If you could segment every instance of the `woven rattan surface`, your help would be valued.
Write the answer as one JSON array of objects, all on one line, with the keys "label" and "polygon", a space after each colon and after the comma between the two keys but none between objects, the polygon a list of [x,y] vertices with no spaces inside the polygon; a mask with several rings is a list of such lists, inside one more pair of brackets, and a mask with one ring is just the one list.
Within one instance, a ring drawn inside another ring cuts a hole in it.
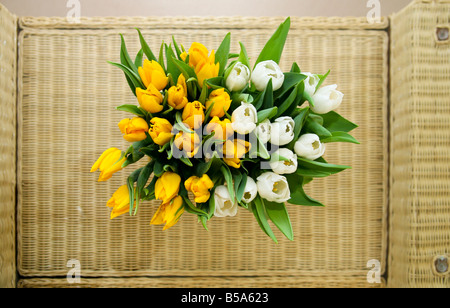
[{"label": "woven rattan surface", "polygon": [[433,270],[435,258],[441,256],[450,257],[450,141],[450,41],[439,42],[436,35],[437,27],[450,28],[450,1],[418,1],[392,17],[391,84],[392,166],[390,220],[390,246],[389,285],[393,287],[450,287],[450,272],[439,275]]},{"label": "woven rattan surface", "polygon": [[0,4],[0,96],[1,100],[0,107],[0,207],[0,287],[15,287],[16,273],[15,261],[16,257],[15,232],[15,212],[16,154],[16,81],[17,21],[16,17],[12,15]]},{"label": "woven rattan surface", "polygon": [[105,278],[81,279],[80,283],[69,284],[66,279],[24,279],[19,281],[18,288],[119,288],[241,288],[239,289],[248,288],[384,288],[386,284],[383,278],[380,284],[368,284],[364,277],[361,278],[336,276],[320,277],[300,277],[296,280],[292,278],[287,279],[284,277],[192,277],[184,278],[135,278],[131,279],[111,278]]},{"label": "woven rattan surface", "polygon": [[[380,260],[384,272],[386,255],[387,171],[387,114],[388,36],[381,26],[356,30],[352,23],[347,28],[345,19],[317,19],[316,30],[310,28],[311,20],[294,20],[281,65],[284,70],[289,70],[291,61],[297,61],[304,71],[324,73],[331,68],[332,72],[326,83],[338,83],[346,96],[339,113],[361,125],[353,134],[363,145],[330,145],[326,157],[331,162],[354,166],[352,170],[324,180],[315,181],[308,190],[311,195],[326,204],[327,208],[288,207],[296,237],[294,243],[282,239],[279,245],[274,244],[263,233],[250,213],[243,210],[233,219],[213,219],[209,225],[210,231],[206,232],[193,216],[185,215],[177,225],[166,232],[148,224],[159,203],[147,203],[141,206],[137,217],[124,216],[110,222],[106,202],[117,188],[122,185],[133,167],[124,170],[107,183],[96,183],[97,175],[89,173],[90,167],[104,150],[112,146],[127,149],[116,124],[129,114],[115,111],[114,107],[135,101],[121,72],[107,64],[108,60],[119,61],[120,33],[124,33],[131,55],[138,52],[138,37],[133,27],[140,27],[152,48],[158,50],[162,40],[169,41],[173,35],[187,47],[195,40],[203,43],[211,49],[216,49],[230,28],[232,35],[232,51],[238,51],[238,41],[245,42],[249,55],[254,59],[277,25],[272,19],[233,19],[225,26],[220,19],[185,19],[184,26],[156,27],[133,20],[110,26],[103,20],[92,20],[71,30],[57,29],[46,26],[61,21],[26,18],[20,23],[26,26],[20,35],[19,85],[19,132],[18,269],[23,276],[51,277],[67,275],[67,262],[72,259],[80,260],[82,277],[193,276],[268,276],[261,280],[280,282],[280,274],[286,285],[311,284],[321,285],[327,276],[336,277],[335,284],[340,281],[354,285],[367,285],[368,261],[374,259]],[[22,286],[30,285],[32,280],[23,282]],[[165,25],[171,24],[172,19],[165,19]],[[88,28],[92,24],[103,25],[99,27]]]}]

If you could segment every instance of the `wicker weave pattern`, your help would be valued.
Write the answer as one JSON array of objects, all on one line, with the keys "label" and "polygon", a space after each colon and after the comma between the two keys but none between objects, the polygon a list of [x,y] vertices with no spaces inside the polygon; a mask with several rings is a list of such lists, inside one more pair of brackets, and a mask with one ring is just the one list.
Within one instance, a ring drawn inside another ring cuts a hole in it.
[{"label": "wicker weave pattern", "polygon": [[131,279],[109,278],[82,279],[80,284],[69,284],[66,279],[24,279],[19,281],[18,288],[118,288],[243,288],[345,288],[383,288],[387,285],[384,280],[379,284],[368,284],[365,278],[344,277],[340,276],[333,277],[327,276],[321,277],[298,277],[297,280],[293,278],[286,279],[285,277],[203,277],[181,278],[160,277],[156,278],[135,278]]},{"label": "wicker weave pattern", "polygon": [[[128,169],[108,183],[95,184],[96,176],[88,173],[91,165],[106,148],[113,146],[126,149],[116,125],[126,114],[115,111],[114,107],[124,103],[134,103],[135,99],[129,92],[122,73],[106,64],[106,60],[118,61],[120,40],[117,33],[124,33],[132,55],[139,49],[136,32],[128,28],[108,30],[55,30],[28,28],[20,34],[20,110],[19,141],[20,145],[19,172],[19,251],[18,266],[21,274],[27,276],[65,276],[68,270],[65,263],[72,258],[81,261],[83,277],[102,276],[231,276],[286,275],[285,280],[301,284],[301,278],[319,283],[325,275],[365,282],[367,261],[377,259],[385,263],[386,240],[385,227],[387,182],[386,127],[387,49],[388,37],[384,31],[342,30],[302,30],[301,24],[293,23],[282,65],[286,71],[290,62],[298,60],[304,71],[324,72],[332,67],[332,74],[328,82],[338,82],[347,97],[340,112],[348,118],[363,125],[354,134],[364,145],[331,145],[327,157],[334,162],[353,165],[353,170],[325,180],[320,180],[311,187],[311,194],[329,206],[325,209],[288,207],[296,236],[295,242],[282,241],[277,247],[263,234],[250,214],[242,210],[235,219],[214,219],[210,224],[210,232],[205,232],[192,216],[185,215],[177,226],[167,232],[148,225],[158,203],[148,203],[141,207],[138,217],[123,217],[110,222],[105,203],[116,189],[124,183]],[[227,30],[199,30],[198,21],[192,29],[153,29],[141,27],[153,49],[158,50],[161,40],[169,41],[172,34],[187,47],[195,39],[212,48],[218,46]],[[244,30],[232,30],[232,45],[236,52],[238,41],[244,41],[251,57],[255,57],[271,32],[249,23]],[[264,19],[259,19],[257,25],[266,23]]]},{"label": "wicker weave pattern", "polygon": [[0,108],[0,196],[1,203],[0,208],[0,287],[14,287],[16,282],[15,249],[15,200],[16,168],[15,164],[16,158],[16,54],[17,18],[11,14],[0,4],[0,95],[1,99]]},{"label": "wicker weave pattern", "polygon": [[450,146],[450,89],[449,85],[450,67],[450,42],[438,43],[436,37],[436,28],[440,26],[450,27],[450,2],[417,1],[392,18],[392,49],[391,54],[392,122],[392,162],[390,228],[390,266],[388,283],[393,287],[450,287],[450,274],[440,276],[433,273],[433,258],[444,255],[450,256],[450,181],[449,168]]}]

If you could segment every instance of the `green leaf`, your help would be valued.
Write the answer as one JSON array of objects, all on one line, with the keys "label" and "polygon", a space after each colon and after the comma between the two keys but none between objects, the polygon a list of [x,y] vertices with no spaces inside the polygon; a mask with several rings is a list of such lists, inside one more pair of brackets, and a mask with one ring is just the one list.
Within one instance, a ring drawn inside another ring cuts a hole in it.
[{"label": "green leaf", "polygon": [[328,172],[315,170],[309,169],[298,168],[295,173],[303,177],[314,178],[322,178],[327,177],[332,175],[332,173]]},{"label": "green leaf", "polygon": [[206,80],[206,84],[214,90],[223,88],[223,84],[224,78],[221,76],[217,76],[219,77],[216,77]]},{"label": "green leaf", "polygon": [[348,169],[351,169],[351,167],[347,166],[338,165],[325,163],[317,161],[313,161],[302,158],[298,158],[299,167],[302,167],[306,169],[310,169],[312,170],[328,172],[332,174],[340,173],[341,172]]},{"label": "green leaf", "polygon": [[301,69],[300,68],[296,62],[294,62],[291,68],[290,72],[295,73],[301,73]]},{"label": "green leaf", "polygon": [[122,111],[131,113],[132,114],[140,117],[145,118],[146,116],[140,108],[134,105],[123,105],[116,108],[118,111]]},{"label": "green leaf", "polygon": [[136,28],[139,34],[140,43],[143,51],[147,58],[151,61],[158,61],[151,50],[144,38],[140,30]]},{"label": "green leaf", "polygon": [[261,123],[267,119],[271,119],[272,118],[277,114],[278,110],[278,108],[276,107],[272,107],[272,108],[259,111],[257,114],[258,119],[258,123]]},{"label": "green leaf", "polygon": [[310,108],[306,106],[306,108],[301,109],[300,113],[294,118],[295,125],[294,132],[294,137],[293,141],[289,144],[287,146],[288,149],[293,150],[295,146],[295,144],[298,140],[299,138],[305,122],[310,112]]},{"label": "green leaf", "polygon": [[132,215],[134,206],[135,196],[135,191],[134,184],[138,179],[143,168],[139,168],[141,169],[136,170],[129,176],[127,180],[127,184],[130,200],[130,216]]},{"label": "green leaf", "polygon": [[326,138],[322,140],[322,143],[326,143],[339,142],[349,143],[360,144],[354,137],[349,134],[345,132],[333,132],[331,137]]},{"label": "green leaf", "polygon": [[258,95],[253,104],[255,106],[256,110],[264,109],[268,109],[274,107],[274,97],[273,92],[272,79],[270,79],[267,86],[265,90]]},{"label": "green leaf", "polygon": [[[241,202],[243,198],[245,191],[245,190],[247,183],[248,177],[246,173],[242,173],[241,176],[242,176],[241,180],[239,184],[236,188],[236,198],[238,202]],[[235,185],[236,187],[236,184]]]},{"label": "green leaf", "polygon": [[143,65],[143,49],[141,48],[138,53],[135,59],[135,63],[134,61],[136,67],[139,68],[137,67],[142,67]]},{"label": "green leaf", "polygon": [[207,162],[203,161],[197,164],[195,168],[195,173],[197,177],[201,177],[209,171],[212,167],[213,166],[218,166],[222,164],[218,154],[216,153],[218,152],[214,152],[212,158]]},{"label": "green leaf", "polygon": [[183,156],[178,159],[186,165],[190,167],[193,167],[193,164],[190,159]]},{"label": "green leaf", "polygon": [[266,211],[269,218],[275,225],[290,241],[294,241],[294,234],[291,222],[285,204],[281,204],[272,202],[264,201]]},{"label": "green leaf", "polygon": [[233,181],[233,177],[228,167],[229,166],[223,165],[220,170],[224,176],[230,196],[230,199],[233,200],[235,199],[235,191]]},{"label": "green leaf", "polygon": [[159,178],[160,177],[165,173],[164,169],[164,165],[161,161],[157,160],[155,160],[155,162],[153,170],[154,175]]},{"label": "green leaf", "polygon": [[166,69],[164,61],[164,50],[165,44],[163,40],[160,48],[159,56],[158,61],[158,62],[165,72],[166,72]]},{"label": "green leaf", "polygon": [[182,61],[175,58],[172,58],[173,63],[177,66],[180,71],[184,76],[186,80],[188,80],[192,77],[197,77],[193,68],[192,68],[186,63]]},{"label": "green leaf", "polygon": [[306,120],[305,126],[304,127],[305,131],[316,134],[317,135],[321,138],[327,138],[332,137],[332,134],[324,127],[316,121],[315,121],[310,117],[309,116]]},{"label": "green leaf", "polygon": [[197,207],[191,202],[188,196],[188,193],[185,188],[184,185],[180,185],[180,189],[179,194],[183,199],[185,206],[185,210],[189,213],[201,216],[205,216],[207,219],[209,216],[209,214]]},{"label": "green leaf", "polygon": [[136,215],[139,207],[139,203],[145,187],[153,171],[154,162],[152,161],[144,167],[140,173],[137,181],[136,190],[136,205],[134,213],[134,215]]},{"label": "green leaf", "polygon": [[250,63],[248,55],[245,47],[243,43],[241,42],[239,42],[241,49],[239,56],[238,61],[245,65],[250,69]]},{"label": "green leaf", "polygon": [[135,88],[139,88],[137,87],[144,89],[146,88],[142,82],[139,76],[135,73],[129,68],[120,63],[116,63],[108,61],[108,63],[121,69],[130,80]]},{"label": "green leaf", "polygon": [[261,228],[274,242],[278,244],[278,242],[268,222],[266,215],[264,204],[264,200],[260,197],[258,195],[254,201],[254,202],[251,207],[254,215],[258,222]]},{"label": "green leaf", "polygon": [[274,98],[277,99],[284,96],[285,95],[294,87],[299,84],[306,79],[306,76],[302,74],[289,72],[290,73],[284,73],[285,77],[282,87],[278,90],[274,92]]},{"label": "green leaf", "polygon": [[280,117],[282,114],[292,106],[292,104],[296,103],[296,100],[298,92],[298,86],[295,86],[293,90],[287,99],[279,106],[277,114],[276,113],[276,118]]},{"label": "green leaf", "polygon": [[334,111],[330,111],[332,112],[322,115],[321,116],[324,121],[323,125],[326,129],[332,133],[335,132],[347,132],[347,133],[359,127],[355,124],[349,121]]},{"label": "green leaf", "polygon": [[324,75],[318,75],[318,76],[320,80],[317,86],[316,85],[316,90],[314,91],[317,91],[322,85],[330,73],[332,71],[330,70]]},{"label": "green leaf", "polygon": [[277,63],[279,63],[281,58],[290,27],[290,18],[287,18],[279,27],[266,44],[256,61],[255,66],[259,63],[268,60],[272,60]]},{"label": "green leaf", "polygon": [[168,46],[169,45],[165,44],[165,48],[167,63],[167,73],[170,74],[175,82],[177,81],[179,76],[181,73],[178,67],[173,61],[174,58],[175,60],[175,55],[171,46],[172,45]]},{"label": "green leaf", "polygon": [[303,187],[304,185],[304,178],[296,174],[292,174],[290,175],[286,175],[289,185],[291,193],[291,198],[288,203],[296,205],[308,206],[319,207],[324,207],[324,205],[318,201],[313,199],[306,194]]},{"label": "green leaf", "polygon": [[182,52],[179,47],[176,41],[174,36],[172,36],[172,40],[177,56],[178,59],[181,60],[181,56]]},{"label": "green leaf", "polygon": [[231,37],[231,33],[228,33],[225,37],[223,41],[217,50],[215,54],[215,63],[219,63],[220,64],[219,75],[220,77],[222,75],[224,71],[228,61],[229,52],[230,52]]},{"label": "green leaf", "polygon": [[177,124],[173,127],[176,129],[180,131],[182,131],[186,133],[193,134],[194,132],[183,123],[182,116],[181,112],[177,112],[175,117]]},{"label": "green leaf", "polygon": [[121,40],[121,50],[120,55],[121,63],[129,68],[138,75],[138,70],[135,64],[131,59],[127,50],[126,44],[124,38],[122,34],[120,34]]}]

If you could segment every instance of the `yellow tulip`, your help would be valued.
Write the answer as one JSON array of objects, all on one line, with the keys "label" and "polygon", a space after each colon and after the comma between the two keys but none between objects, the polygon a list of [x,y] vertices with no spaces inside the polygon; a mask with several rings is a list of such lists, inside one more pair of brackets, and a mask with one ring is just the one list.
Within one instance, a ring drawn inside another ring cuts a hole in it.
[{"label": "yellow tulip", "polygon": [[129,206],[130,200],[129,193],[127,185],[124,185],[119,188],[113,195],[111,199],[107,202],[107,206],[113,209],[111,213],[111,219],[113,219],[122,215],[129,212]]},{"label": "yellow tulip", "polygon": [[176,135],[174,142],[174,146],[185,153],[188,158],[192,158],[197,154],[199,150],[201,145],[201,141],[197,133],[193,133],[181,132]]},{"label": "yellow tulip", "polygon": [[238,169],[241,167],[241,160],[245,155],[245,154],[249,152],[251,148],[251,144],[245,140],[235,139],[234,142],[230,140],[225,143],[223,147],[223,161],[229,166]]},{"label": "yellow tulip", "polygon": [[186,61],[187,55],[188,55],[186,51],[185,50],[182,54],[181,52],[180,58],[184,61]]},{"label": "yellow tulip", "polygon": [[171,172],[166,172],[155,182],[155,198],[159,200],[163,201],[163,203],[168,203],[177,196],[180,188],[181,178],[178,174]]},{"label": "yellow tulip", "polygon": [[144,85],[148,88],[151,83],[158,91],[162,90],[167,86],[168,82],[168,78],[165,73],[164,70],[159,63],[154,60],[150,61],[145,58],[143,66],[138,68],[138,72]]},{"label": "yellow tulip", "polygon": [[205,119],[205,111],[204,113],[205,108],[200,102],[196,101],[192,103],[188,103],[184,108],[182,115],[183,123],[187,124],[191,129],[197,129],[201,127]]},{"label": "yellow tulip", "polygon": [[185,76],[181,74],[178,79],[177,86],[175,86],[171,87],[168,91],[168,104],[172,107],[177,110],[180,110],[184,108],[188,102],[187,94],[187,88]]},{"label": "yellow tulip", "polygon": [[182,197],[177,196],[170,202],[165,203],[163,202],[155,214],[151,221],[151,225],[158,225],[165,224],[163,231],[167,230],[172,227],[177,223],[184,212],[184,208],[183,201]]},{"label": "yellow tulip", "polygon": [[119,149],[115,148],[111,148],[104,152],[92,167],[91,172],[96,172],[99,168],[101,172],[99,179],[99,182],[103,182],[109,180],[113,175],[115,173],[122,170],[122,164],[127,160],[124,156],[121,160],[122,153]]},{"label": "yellow tulip", "polygon": [[231,122],[229,119],[220,120],[219,117],[215,116],[206,127],[206,133],[211,134],[214,130],[215,134],[213,138],[217,140],[226,140],[233,136],[234,136],[234,130],[232,129]]},{"label": "yellow tulip", "polygon": [[185,187],[186,189],[194,194],[196,203],[206,203],[210,198],[210,192],[209,190],[213,188],[214,184],[210,178],[207,174],[204,174],[201,178],[194,176],[190,177],[185,183]]},{"label": "yellow tulip", "polygon": [[212,104],[214,104],[211,111],[210,116],[213,117],[217,116],[217,117],[221,118],[225,116],[225,114],[229,109],[232,101],[229,95],[225,90],[225,89],[222,88],[220,89],[215,90],[210,94],[209,99],[206,103],[206,109],[209,109]]},{"label": "yellow tulip", "polygon": [[209,50],[202,44],[195,42],[191,45],[191,46],[189,50],[189,65],[195,68],[199,63],[203,61],[208,59]]},{"label": "yellow tulip", "polygon": [[150,126],[149,133],[154,143],[163,146],[169,142],[172,138],[173,134],[172,135],[172,130],[173,126],[172,125],[168,120],[162,118],[158,118],[154,117],[150,122]]},{"label": "yellow tulip", "polygon": [[125,119],[121,121],[118,125],[122,133],[125,140],[129,142],[136,142],[141,141],[147,138],[146,132],[147,133],[149,129],[148,123],[144,119],[136,117],[132,119]]},{"label": "yellow tulip", "polygon": [[203,84],[205,80],[216,77],[218,76],[220,68],[220,64],[219,63],[215,63],[215,54],[213,50],[211,54],[208,59],[202,59],[195,67],[195,71],[200,87],[203,87]]},{"label": "yellow tulip", "polygon": [[153,113],[158,113],[162,111],[163,107],[162,103],[163,101],[163,97],[161,93],[157,89],[154,85],[150,84],[146,90],[140,88],[136,88],[136,95],[140,106],[148,112]]}]

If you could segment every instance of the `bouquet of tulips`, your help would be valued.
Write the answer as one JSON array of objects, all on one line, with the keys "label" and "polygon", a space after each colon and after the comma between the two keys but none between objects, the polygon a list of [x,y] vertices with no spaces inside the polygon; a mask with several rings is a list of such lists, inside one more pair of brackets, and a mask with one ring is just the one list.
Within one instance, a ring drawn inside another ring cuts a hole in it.
[{"label": "bouquet of tulips", "polygon": [[141,48],[134,61],[130,58],[123,36],[120,57],[121,63],[110,63],[123,71],[132,92],[137,98],[137,104],[119,106],[118,110],[131,113],[134,117],[122,120],[118,125],[124,137],[131,145],[125,152],[114,147],[104,152],[90,171],[101,170],[99,181],[106,181],[115,173],[147,157],[147,164],[131,173],[126,184],[118,189],[106,204],[112,208],[111,219],[126,213],[136,215],[141,201],[160,200],[160,205],[151,221],[155,225],[165,224],[164,230],[174,226],[184,213],[194,214],[207,230],[210,219],[237,215],[239,207],[251,211],[264,232],[276,242],[269,220],[291,241],[294,236],[286,205],[324,206],[304,193],[304,186],[316,178],[323,178],[340,172],[351,167],[327,163],[323,157],[327,143],[336,142],[359,143],[348,133],[358,127],[334,111],[341,104],[344,95],[338,91],[336,85],[322,86],[329,73],[321,75],[302,72],[295,62],[289,72],[282,72],[279,64],[290,26],[289,17],[268,41],[253,66],[244,45],[240,42],[240,53],[230,53],[230,32],[216,50],[210,52],[203,44],[195,43],[187,50],[173,38],[170,46],[163,42],[157,59],[138,29]]}]

